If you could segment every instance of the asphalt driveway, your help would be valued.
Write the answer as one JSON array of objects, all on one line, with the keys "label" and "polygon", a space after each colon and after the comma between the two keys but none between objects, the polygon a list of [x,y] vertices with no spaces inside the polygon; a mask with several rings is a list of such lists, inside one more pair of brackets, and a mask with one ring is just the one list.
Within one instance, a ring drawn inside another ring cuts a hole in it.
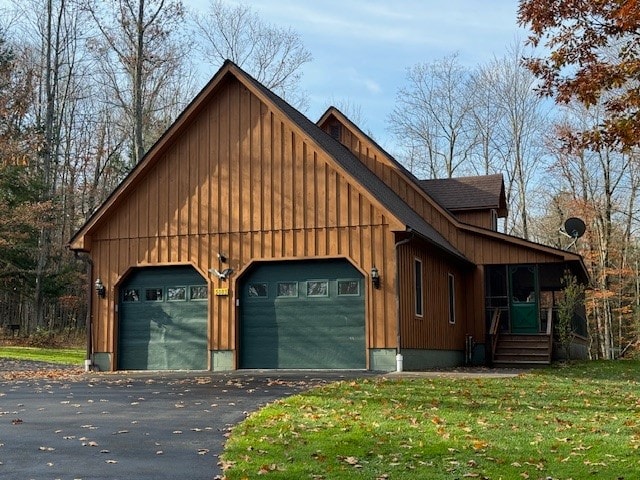
[{"label": "asphalt driveway", "polygon": [[367,375],[363,372],[264,372],[249,371],[221,374],[151,373],[86,374],[74,377],[28,378],[0,381],[0,479],[172,479],[213,479],[223,474],[217,462],[230,427],[239,422],[249,413],[272,401],[324,383]]}]

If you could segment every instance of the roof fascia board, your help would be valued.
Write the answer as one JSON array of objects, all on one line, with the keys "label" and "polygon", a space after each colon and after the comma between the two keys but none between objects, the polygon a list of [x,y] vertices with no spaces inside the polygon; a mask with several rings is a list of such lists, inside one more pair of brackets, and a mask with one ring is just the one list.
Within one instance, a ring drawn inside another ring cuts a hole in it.
[{"label": "roof fascia board", "polygon": [[520,246],[524,248],[535,250],[560,257],[566,261],[578,261],[583,264],[585,270],[586,272],[586,266],[584,264],[583,257],[579,254],[563,250],[524,239],[499,232],[467,224],[463,224],[461,229],[477,234],[495,239],[496,240],[505,242]]}]

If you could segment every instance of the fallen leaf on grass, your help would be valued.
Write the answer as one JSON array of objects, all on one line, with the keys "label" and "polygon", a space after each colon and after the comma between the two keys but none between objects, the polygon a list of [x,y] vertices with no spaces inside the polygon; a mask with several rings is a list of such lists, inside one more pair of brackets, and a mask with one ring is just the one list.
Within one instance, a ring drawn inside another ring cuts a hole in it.
[{"label": "fallen leaf on grass", "polygon": [[487,448],[489,444],[485,441],[481,440],[474,440],[472,444],[472,446],[475,451],[482,450]]},{"label": "fallen leaf on grass", "polygon": [[235,464],[235,462],[231,461],[222,460],[218,462],[218,466],[220,466],[223,471],[232,468]]},{"label": "fallen leaf on grass", "polygon": [[268,465],[262,465],[258,471],[258,475],[261,475],[270,473],[270,472],[278,470],[278,466],[275,464],[272,464]]},{"label": "fallen leaf on grass", "polygon": [[357,457],[351,456],[347,456],[349,457],[341,457],[342,461],[354,467],[355,468],[362,468],[362,466],[359,461]]}]

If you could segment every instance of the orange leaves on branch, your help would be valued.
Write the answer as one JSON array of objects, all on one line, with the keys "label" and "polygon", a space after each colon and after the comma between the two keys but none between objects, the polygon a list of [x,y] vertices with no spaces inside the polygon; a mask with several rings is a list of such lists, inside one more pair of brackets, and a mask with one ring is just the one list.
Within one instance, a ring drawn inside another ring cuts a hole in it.
[{"label": "orange leaves on branch", "polygon": [[640,89],[636,87],[640,66],[640,41],[638,37],[640,26],[640,0],[609,0],[568,2],[564,0],[522,0],[519,7],[518,22],[531,30],[528,42],[534,46],[544,45],[546,54],[525,59],[526,67],[542,81],[538,89],[541,94],[554,97],[559,104],[577,101],[588,107],[598,104],[605,106],[605,117],[600,124],[587,128],[576,136],[582,147],[598,148],[604,145],[624,150],[640,145]]}]

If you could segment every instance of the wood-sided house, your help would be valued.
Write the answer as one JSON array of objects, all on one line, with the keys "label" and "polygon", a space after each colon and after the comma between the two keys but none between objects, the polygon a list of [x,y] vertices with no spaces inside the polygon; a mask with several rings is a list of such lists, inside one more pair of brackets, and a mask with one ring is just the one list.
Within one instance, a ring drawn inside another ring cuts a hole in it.
[{"label": "wood-sided house", "polygon": [[232,63],[226,63],[121,184],[70,240],[70,249],[90,256],[91,281],[97,285],[90,302],[90,360],[101,370],[132,369],[230,370],[244,368],[319,368],[395,370],[400,353],[406,369],[519,360],[512,353],[520,353],[523,360],[549,362],[554,299],[561,288],[560,278],[567,269],[584,282],[588,277],[580,256],[496,232],[496,219],[507,215],[502,176],[445,180],[419,181],[334,107],[314,123]]}]

